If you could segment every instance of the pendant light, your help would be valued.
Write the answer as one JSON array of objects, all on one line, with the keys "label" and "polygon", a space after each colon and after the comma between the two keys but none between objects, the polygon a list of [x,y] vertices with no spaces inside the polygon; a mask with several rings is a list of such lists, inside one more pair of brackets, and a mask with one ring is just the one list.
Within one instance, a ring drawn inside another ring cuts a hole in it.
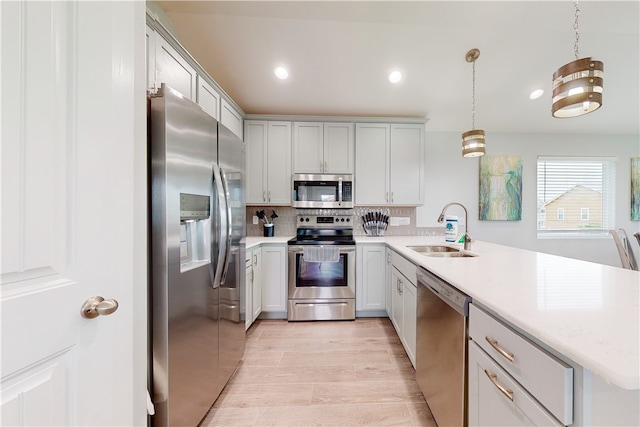
[{"label": "pendant light", "polygon": [[465,57],[467,62],[472,62],[472,128],[473,129],[462,134],[462,151],[463,157],[477,157],[485,154],[485,134],[484,130],[479,130],[475,129],[475,61],[479,58],[480,52],[478,49],[473,49],[468,51]]},{"label": "pendant light", "polygon": [[590,57],[579,59],[579,29],[578,22],[580,11],[578,7],[578,0],[574,0],[575,14],[574,28],[575,32],[575,41],[574,46],[575,60],[559,68],[553,75],[552,116],[559,118],[567,118],[580,116],[591,112],[601,107],[602,103],[603,79],[603,62],[594,60]]}]

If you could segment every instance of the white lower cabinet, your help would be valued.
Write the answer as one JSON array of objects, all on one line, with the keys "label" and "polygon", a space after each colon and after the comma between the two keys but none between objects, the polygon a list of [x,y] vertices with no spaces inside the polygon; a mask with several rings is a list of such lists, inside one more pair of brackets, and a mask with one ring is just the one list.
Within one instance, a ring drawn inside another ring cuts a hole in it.
[{"label": "white lower cabinet", "polygon": [[252,292],[252,322],[256,320],[261,313],[262,309],[262,248],[257,248],[252,251],[252,269],[253,273]]},{"label": "white lower cabinet", "polygon": [[470,340],[469,347],[468,414],[470,427],[479,426],[563,426],[545,410],[543,406],[515,381],[474,342]]},{"label": "white lower cabinet", "polygon": [[287,248],[285,244],[280,245],[276,244],[263,245],[261,249],[262,260],[262,272],[261,276],[262,288],[262,309],[261,318],[268,318],[287,319]]},{"label": "white lower cabinet", "polygon": [[261,313],[262,305],[262,270],[261,266],[262,252],[260,246],[246,251],[245,267],[246,299],[245,311],[246,315],[245,320],[245,329],[248,329]]},{"label": "white lower cabinet", "polygon": [[573,425],[573,368],[479,307],[475,304],[471,304],[469,310],[469,422],[469,426],[495,425]]},{"label": "white lower cabinet", "polygon": [[416,266],[394,251],[391,251],[391,279],[388,285],[391,296],[391,312],[390,317],[403,346],[412,364],[415,369],[416,363],[416,333],[417,305]]},{"label": "white lower cabinet", "polygon": [[380,245],[358,244],[356,247],[356,315],[360,317],[384,315],[385,309],[386,259],[386,245]]}]

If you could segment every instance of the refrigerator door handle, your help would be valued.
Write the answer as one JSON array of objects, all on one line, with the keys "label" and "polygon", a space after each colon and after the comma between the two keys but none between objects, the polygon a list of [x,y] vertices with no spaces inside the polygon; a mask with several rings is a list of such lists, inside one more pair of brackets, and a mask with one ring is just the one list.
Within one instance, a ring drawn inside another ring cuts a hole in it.
[{"label": "refrigerator door handle", "polygon": [[[226,209],[226,204],[225,191],[221,176],[220,170],[217,164],[213,164],[213,186],[212,190],[218,202],[217,204],[219,211],[218,217],[220,222],[220,226],[216,228],[213,222],[211,222],[212,245],[211,256],[211,275],[213,280],[212,287],[217,289],[222,282],[223,264],[225,260],[227,252],[227,239],[225,235],[228,231],[228,219]],[[214,248],[217,241],[219,250],[217,256],[217,262],[214,264]],[[219,229],[219,236],[214,235],[216,229]]]},{"label": "refrigerator door handle", "polygon": [[220,283],[222,284],[225,283],[229,265],[230,261],[232,245],[232,224],[231,220],[232,216],[230,201],[230,196],[227,179],[224,170],[220,169],[220,174],[224,192],[225,199],[227,231],[226,242],[226,250],[221,279]]}]

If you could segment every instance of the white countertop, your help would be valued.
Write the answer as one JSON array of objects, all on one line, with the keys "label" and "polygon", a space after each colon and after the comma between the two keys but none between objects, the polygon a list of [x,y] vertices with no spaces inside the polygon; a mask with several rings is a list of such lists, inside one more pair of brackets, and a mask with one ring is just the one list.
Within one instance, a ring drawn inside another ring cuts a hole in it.
[{"label": "white countertop", "polygon": [[[422,255],[406,247],[431,244],[445,244],[443,237],[390,236],[386,237],[356,237],[357,244],[386,244],[416,264],[424,267],[470,296],[477,302],[495,313],[541,343],[622,389],[640,390],[640,272],[478,241],[472,243],[470,252],[479,256],[460,258],[432,257]],[[291,237],[247,237],[247,248],[265,243],[286,243]],[[450,244],[459,248],[463,245]]]}]

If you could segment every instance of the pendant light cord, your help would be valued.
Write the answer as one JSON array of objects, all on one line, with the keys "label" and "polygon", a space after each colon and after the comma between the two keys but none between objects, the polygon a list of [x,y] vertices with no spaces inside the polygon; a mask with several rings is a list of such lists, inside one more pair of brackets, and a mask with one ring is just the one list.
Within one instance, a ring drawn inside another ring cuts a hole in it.
[{"label": "pendant light cord", "polygon": [[475,60],[473,60],[472,65],[472,130],[476,129],[475,128]]},{"label": "pendant light cord", "polygon": [[575,19],[573,29],[574,27],[575,32],[575,36],[574,51],[576,60],[579,59],[579,24],[578,20],[579,20],[580,11],[578,7],[578,0],[574,0],[575,10]]}]

